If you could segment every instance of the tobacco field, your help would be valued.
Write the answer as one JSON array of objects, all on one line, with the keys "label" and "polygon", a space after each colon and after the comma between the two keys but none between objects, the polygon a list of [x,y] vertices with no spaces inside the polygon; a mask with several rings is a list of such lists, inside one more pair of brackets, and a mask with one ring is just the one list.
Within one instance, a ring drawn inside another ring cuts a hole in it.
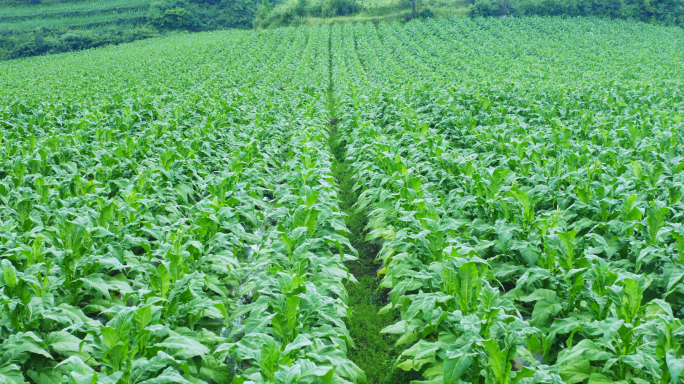
[{"label": "tobacco field", "polygon": [[0,73],[0,383],[235,383],[323,384],[342,383],[508,384],[559,383],[684,384],[684,32],[679,28],[598,19],[494,18],[490,19],[430,19],[405,23],[358,23],[253,31],[228,31],[178,35],[85,51],[4,62]]}]

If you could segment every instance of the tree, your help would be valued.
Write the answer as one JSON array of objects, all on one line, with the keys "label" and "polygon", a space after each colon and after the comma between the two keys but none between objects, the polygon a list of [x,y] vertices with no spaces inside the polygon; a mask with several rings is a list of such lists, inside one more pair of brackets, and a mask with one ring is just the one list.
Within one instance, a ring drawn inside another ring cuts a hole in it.
[{"label": "tree", "polygon": [[256,19],[265,20],[271,10],[271,5],[269,1],[270,0],[264,0],[258,5],[256,13]]},{"label": "tree", "polygon": [[499,8],[503,13],[504,14],[508,14],[508,12],[510,8],[510,0],[499,0]]},{"label": "tree", "polygon": [[297,0],[297,2],[295,8],[295,12],[298,16],[302,17],[306,16],[308,7],[309,5],[308,0]]},{"label": "tree", "polygon": [[[255,0],[222,0],[220,5],[224,8],[223,11],[225,20],[225,26],[233,28],[251,28],[257,12],[257,5]],[[270,6],[266,0],[267,5],[270,11]]]}]

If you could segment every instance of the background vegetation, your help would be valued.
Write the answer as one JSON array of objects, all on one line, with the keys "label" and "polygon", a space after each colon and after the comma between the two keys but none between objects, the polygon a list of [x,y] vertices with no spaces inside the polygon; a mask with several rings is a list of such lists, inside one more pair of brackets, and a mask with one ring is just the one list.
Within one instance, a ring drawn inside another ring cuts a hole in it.
[{"label": "background vegetation", "polygon": [[261,28],[286,25],[310,24],[330,20],[357,21],[399,19],[409,20],[414,17],[455,16],[488,17],[537,15],[546,16],[589,16],[626,19],[634,19],[654,24],[677,25],[684,26],[684,0],[286,0],[281,4],[272,8],[271,12],[261,12],[256,15],[254,25]]},{"label": "background vegetation", "polygon": [[684,25],[684,1],[680,0],[475,0],[470,12],[471,16],[494,16],[511,15],[516,16],[531,15],[554,16],[593,16],[628,19],[635,19],[646,22],[658,24],[675,24],[680,26]]},{"label": "background vegetation", "polygon": [[110,44],[118,44],[180,31],[199,31],[232,28],[269,28],[281,26],[356,21],[408,20],[414,17],[426,18],[431,17],[465,16],[476,17],[537,15],[550,16],[594,16],[611,18],[634,19],[655,24],[684,26],[684,0],[163,0],[159,1],[143,0],[90,0],[84,1],[62,0],[0,0],[0,59],[5,59],[78,50]]},{"label": "background vegetation", "polygon": [[0,59],[7,59],[51,53],[67,52],[111,44],[117,44],[161,35],[179,31],[200,31],[233,28],[251,28],[257,8],[257,0],[172,0],[152,1],[148,0],[80,1],[21,0],[0,0]]}]

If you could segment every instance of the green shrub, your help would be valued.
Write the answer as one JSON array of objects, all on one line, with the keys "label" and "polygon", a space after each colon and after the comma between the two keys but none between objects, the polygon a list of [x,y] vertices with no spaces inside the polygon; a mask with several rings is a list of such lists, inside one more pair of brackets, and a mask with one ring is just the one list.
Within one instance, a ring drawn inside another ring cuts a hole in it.
[{"label": "green shrub", "polygon": [[202,23],[196,13],[196,8],[184,1],[155,3],[150,7],[149,16],[150,24],[160,29],[183,29],[195,31],[202,29]]},{"label": "green shrub", "polygon": [[423,8],[419,11],[418,16],[421,18],[432,18],[435,16],[433,11],[429,8]]},{"label": "green shrub", "polygon": [[296,0],[296,2],[294,10],[297,16],[304,17],[307,15],[309,6],[309,1],[307,0]]},{"label": "green shrub", "polygon": [[325,0],[323,4],[322,11],[322,15],[326,17],[344,16],[355,13],[357,10],[356,0]]},{"label": "green shrub", "polygon": [[476,0],[475,3],[470,6],[469,13],[469,17],[484,17],[497,16],[503,13],[497,1],[491,0]]},{"label": "green shrub", "polygon": [[684,0],[604,0],[600,1],[592,0],[521,0],[515,1],[507,0],[475,0],[469,10],[469,16],[474,17],[486,17],[508,15],[519,16],[528,15],[551,16],[592,16],[627,19],[635,19],[650,23],[684,26]]}]

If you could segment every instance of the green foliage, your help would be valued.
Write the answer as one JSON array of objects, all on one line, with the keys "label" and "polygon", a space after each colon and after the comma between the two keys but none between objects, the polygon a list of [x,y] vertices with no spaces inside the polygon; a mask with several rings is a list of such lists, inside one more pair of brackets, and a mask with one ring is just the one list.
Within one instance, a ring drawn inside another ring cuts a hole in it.
[{"label": "green foliage", "polygon": [[156,27],[162,29],[172,29],[199,30],[201,26],[200,20],[195,13],[180,6],[184,4],[168,3],[164,8],[154,3],[150,10],[150,14],[149,19],[151,24]]},{"label": "green foliage", "polygon": [[469,17],[482,17],[499,16],[508,13],[500,6],[498,1],[490,0],[475,0],[469,11]]},{"label": "green foliage", "polygon": [[431,18],[435,17],[435,15],[433,11],[429,8],[423,8],[419,10],[418,17],[423,18]]},{"label": "green foliage", "polygon": [[295,8],[295,12],[298,16],[302,17],[307,15],[307,13],[309,6],[309,1],[307,0],[297,0]]},{"label": "green foliage", "polygon": [[[400,318],[381,332],[398,336],[396,346],[407,346],[395,363],[402,369],[421,373],[428,383],[681,383],[684,302],[681,234],[682,147],[682,74],[675,70],[662,70],[664,64],[683,60],[676,47],[683,41],[679,28],[648,27],[641,23],[592,19],[492,18],[469,20],[439,20],[396,25],[349,25],[334,27],[332,40],[340,134],[347,142],[347,157],[360,192],[357,211],[367,213],[368,240],[382,245],[376,260],[382,263],[380,288],[389,289],[390,301],[379,314],[400,313]],[[637,47],[657,43],[658,58]],[[611,52],[605,56],[586,56],[586,52]]]},{"label": "green foliage", "polygon": [[268,15],[272,8],[270,3],[269,0],[264,0],[257,6],[257,10],[255,16],[255,20],[262,20],[269,16]]},{"label": "green foliage", "polygon": [[38,30],[15,35],[7,35],[0,38],[7,50],[4,58],[14,58],[87,49],[104,45],[125,43],[147,38],[159,36],[161,32],[151,27],[142,26],[129,29],[121,29],[111,26],[88,30],[77,29],[67,31],[45,32]]},{"label": "green foliage", "polygon": [[297,25],[304,22],[306,17],[319,17],[328,18],[355,14],[360,9],[356,0],[292,0],[281,3],[270,10],[263,5],[257,13],[254,23],[255,27],[262,28],[275,27],[289,25]]},{"label": "green foliage", "polygon": [[346,214],[345,221],[350,232],[349,237],[351,244],[359,253],[359,260],[347,264],[350,272],[358,278],[358,283],[349,282],[346,286],[349,296],[349,305],[353,311],[347,322],[356,347],[349,351],[349,357],[365,372],[368,383],[389,384],[406,383],[413,379],[419,379],[421,375],[406,372],[395,367],[393,363],[401,352],[402,348],[395,348],[396,337],[381,334],[380,331],[394,322],[396,316],[390,313],[378,315],[380,308],[386,304],[386,293],[377,287],[379,280],[376,273],[377,268],[373,263],[378,250],[377,245],[364,241],[367,231],[365,230],[366,216],[364,212],[357,211],[354,206],[358,197],[358,192],[354,190],[353,176],[349,164],[345,162],[345,146],[337,134],[337,130],[333,126],[330,140],[332,152],[337,160],[333,167],[333,173],[338,181],[340,192],[339,198],[341,211]]},{"label": "green foliage", "polygon": [[327,17],[343,16],[352,14],[356,12],[357,10],[356,0],[325,0],[322,7],[321,14],[322,16]]},{"label": "green foliage", "polygon": [[[280,29],[258,33],[236,31],[175,35],[164,39],[78,53],[8,62],[0,75],[0,380],[4,382],[205,383],[407,383],[457,384],[564,383],[680,384],[684,378],[684,167],[683,40],[681,29],[621,20],[507,17],[468,19],[431,19],[403,24],[354,24]],[[160,15],[197,15],[191,3],[156,6]],[[92,44],[95,34],[65,37],[64,44]],[[32,42],[37,47],[53,38],[42,34]]]},{"label": "green foliage", "polygon": [[[102,2],[91,0],[80,2],[70,1],[44,4],[40,6],[12,0],[2,0],[9,6],[0,10],[0,59],[7,59],[84,49],[111,44],[117,44],[157,36],[175,31],[203,31],[230,28],[266,28],[282,26],[308,24],[315,20],[334,18],[351,21],[373,18],[378,20],[401,19],[410,20],[413,2],[409,0],[276,0],[272,2],[264,0],[117,0]],[[457,15],[474,17],[539,15],[544,16],[594,16],[612,18],[636,19],[647,23],[684,26],[684,0],[611,0],[607,1],[575,0],[417,0],[416,16],[422,19]]]},{"label": "green foliage", "polygon": [[257,11],[257,3],[253,0],[223,0],[220,4],[222,11],[216,18],[216,23],[230,28],[236,28],[245,29],[252,28]]},{"label": "green foliage", "polygon": [[508,15],[519,16],[528,15],[576,17],[581,16],[592,16],[631,19],[635,19],[645,22],[660,24],[684,26],[684,1],[680,0],[610,0],[604,1],[580,0],[475,0],[470,9],[470,15],[474,17],[481,16],[495,16]]},{"label": "green foliage", "polygon": [[0,59],[16,58],[85,49],[111,44],[118,44],[158,36],[176,31],[197,31],[230,28],[252,28],[256,10],[256,0],[220,0],[213,1],[185,0],[165,0],[154,2],[150,0],[116,0],[112,2],[68,2],[39,7],[24,5],[0,10],[0,31]]},{"label": "green foliage", "polygon": [[[265,33],[230,32],[176,36],[154,42],[8,63],[0,76],[3,85],[0,131],[0,377],[3,382],[206,383],[284,383],[292,377],[307,383],[364,382],[366,376],[346,355],[354,345],[344,320],[350,313],[345,283],[355,281],[344,264],[356,259],[339,206],[332,171],[332,156],[327,147],[327,112],[324,100],[328,83],[328,44],[328,28],[282,30]],[[41,83],[26,88],[22,83],[38,77]]]}]

